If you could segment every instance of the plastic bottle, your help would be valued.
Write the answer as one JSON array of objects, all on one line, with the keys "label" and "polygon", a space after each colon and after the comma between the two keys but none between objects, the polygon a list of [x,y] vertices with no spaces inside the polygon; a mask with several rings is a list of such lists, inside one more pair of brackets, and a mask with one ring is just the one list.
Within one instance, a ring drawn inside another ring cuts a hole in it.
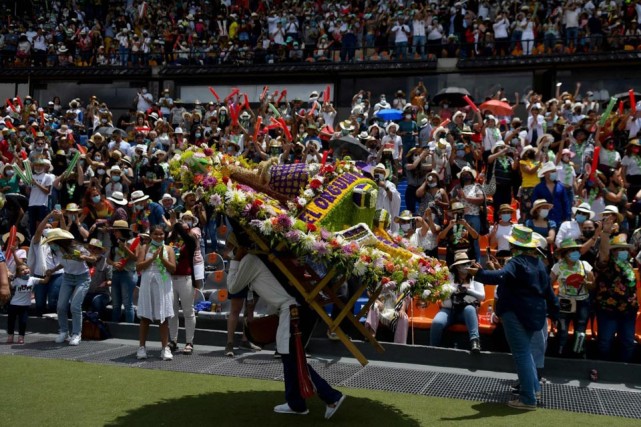
[{"label": "plastic bottle", "polygon": [[491,323],[492,319],[493,309],[493,305],[489,303],[486,316],[488,324],[489,323]]}]

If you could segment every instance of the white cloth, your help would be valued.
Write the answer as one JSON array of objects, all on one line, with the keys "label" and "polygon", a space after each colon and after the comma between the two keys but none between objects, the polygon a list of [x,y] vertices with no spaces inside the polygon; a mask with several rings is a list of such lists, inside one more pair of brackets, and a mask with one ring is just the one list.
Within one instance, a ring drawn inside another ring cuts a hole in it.
[{"label": "white cloth", "polygon": [[47,173],[37,174],[33,174],[34,183],[36,182],[45,187],[49,187],[50,188],[49,192],[45,193],[41,189],[34,185],[31,187],[31,191],[28,206],[46,206],[48,203],[48,197],[51,192],[51,188],[56,176],[52,174]]},{"label": "white cloth", "polygon": [[240,261],[231,260],[227,281],[227,286],[230,293],[238,293],[248,286],[251,291],[255,292],[271,306],[276,307],[279,311],[279,323],[276,337],[277,351],[282,354],[289,354],[290,324],[290,306],[296,304],[295,298],[289,294],[267,267],[256,255],[248,254]]},{"label": "white cloth", "polygon": [[15,292],[10,302],[11,305],[18,306],[31,306],[31,295],[33,291],[34,286],[39,284],[43,280],[31,276],[26,280],[16,277],[11,283],[11,288],[13,288]]},{"label": "white cloth", "polygon": [[563,240],[570,238],[571,239],[576,240],[580,238],[582,234],[579,224],[576,220],[573,219],[569,221],[565,221],[560,225],[559,230],[556,236],[555,241],[555,246],[558,248]]},{"label": "white cloth", "polygon": [[[193,343],[195,331],[196,321],[194,306],[194,289],[192,285],[191,276],[172,276],[173,302],[173,312],[177,314],[182,307],[185,324],[186,343]],[[170,339],[178,343],[179,316],[175,315],[169,319]]]},{"label": "white cloth", "polygon": [[512,230],[514,226],[514,224],[507,225],[507,226],[499,224],[496,235],[497,243],[497,251],[510,251],[510,245],[507,237],[511,235]]},{"label": "white cloth", "polygon": [[[473,280],[468,284],[464,285],[467,289],[467,293],[476,299],[481,303],[485,298],[485,292],[484,285],[481,283]],[[442,308],[452,308],[452,303],[450,297],[442,302]],[[453,280],[451,285],[457,288],[460,285]]]},{"label": "white cloth", "polygon": [[18,249],[15,251],[15,255],[6,261],[6,264],[8,272],[12,274],[15,274],[16,268],[15,256],[17,256],[19,260],[23,260],[27,259],[27,252],[23,249]]},{"label": "white cloth", "polygon": [[[390,218],[394,218],[400,214],[401,197],[395,185],[389,181],[385,181],[385,187],[379,187],[378,191],[376,209],[385,209],[390,214]],[[399,227],[397,223],[391,220],[391,231],[397,232]],[[387,190],[389,189],[391,193],[391,198]]]},{"label": "white cloth", "polygon": [[[147,269],[142,272],[139,293],[137,312],[139,317],[154,320],[158,320],[162,323],[167,319],[174,316],[173,303],[173,293],[171,276],[166,270],[163,274],[155,261]],[[145,258],[148,259],[152,257],[154,249],[151,244],[147,250]],[[164,251],[166,252],[172,249],[165,246]]]},{"label": "white cloth", "polygon": [[[621,165],[626,167],[626,176],[633,175],[641,175],[641,168],[639,163],[633,156],[625,155],[622,160]],[[636,159],[639,159],[638,155]]]},{"label": "white cloth", "polygon": [[[76,260],[72,255],[68,255],[64,253],[60,250],[56,251],[52,251],[52,252],[56,265],[62,265],[66,274],[79,275],[84,274],[90,272],[86,262]],[[78,252],[79,254],[87,256],[91,254],[87,251],[84,247],[78,246],[73,250]]]},{"label": "white cloth", "polygon": [[422,249],[426,251],[430,251],[434,250],[437,246],[437,236],[430,229],[424,234],[422,234],[422,228],[419,228],[409,239],[411,245]]}]

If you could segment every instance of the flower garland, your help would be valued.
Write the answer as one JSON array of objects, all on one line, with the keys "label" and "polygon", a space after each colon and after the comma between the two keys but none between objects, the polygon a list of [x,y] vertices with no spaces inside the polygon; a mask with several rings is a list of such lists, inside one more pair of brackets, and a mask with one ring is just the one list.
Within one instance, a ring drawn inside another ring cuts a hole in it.
[{"label": "flower garland", "polygon": [[632,288],[636,286],[636,279],[634,271],[632,267],[628,261],[625,261],[617,259],[615,261],[616,266],[622,271],[625,278],[627,282],[628,287]]}]

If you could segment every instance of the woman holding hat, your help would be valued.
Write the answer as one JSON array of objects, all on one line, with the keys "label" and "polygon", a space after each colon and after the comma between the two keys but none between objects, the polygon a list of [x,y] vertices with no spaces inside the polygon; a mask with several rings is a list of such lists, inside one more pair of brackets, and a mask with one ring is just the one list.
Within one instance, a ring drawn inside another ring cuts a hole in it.
[{"label": "woman holding hat", "polygon": [[633,356],[635,343],[635,322],[639,306],[635,274],[630,261],[630,246],[626,241],[624,236],[619,235],[611,239],[614,224],[613,217],[604,218],[598,260],[595,266],[597,280],[596,285],[596,311],[599,330],[598,339],[598,346],[601,359],[613,359],[612,346],[616,334],[622,346],[619,360],[629,362]]},{"label": "woman holding hat", "polygon": [[69,345],[77,345],[81,342],[82,319],[82,303],[89,288],[90,278],[88,263],[94,263],[97,258],[74,240],[74,236],[67,231],[58,228],[49,230],[42,242],[48,244],[56,264],[56,268],[49,270],[53,276],[57,270],[64,269],[58,301],[57,309],[59,328],[59,334],[55,341],[60,344],[68,339],[68,319],[67,314],[70,309],[72,316],[72,327]]},{"label": "woman holding hat", "polygon": [[472,262],[464,251],[460,251],[455,254],[454,261],[449,267],[452,277],[451,288],[455,289],[450,298],[443,301],[441,308],[434,318],[430,332],[430,346],[440,346],[443,332],[448,326],[458,323],[464,323],[468,330],[472,352],[478,354],[481,350],[478,323],[477,309],[485,298],[484,285],[474,280],[468,269]]},{"label": "woman holding hat", "polygon": [[561,224],[555,238],[555,246],[559,248],[561,241],[568,239],[576,240],[580,238],[582,234],[581,227],[586,220],[591,220],[595,217],[595,213],[591,209],[589,204],[584,202],[577,207],[572,207],[573,218],[562,223]]},{"label": "woman holding hat", "polygon": [[141,276],[138,305],[138,315],[140,319],[140,329],[139,333],[140,345],[137,355],[138,359],[147,359],[146,342],[150,323],[155,320],[160,320],[160,332],[162,348],[161,355],[161,360],[172,360],[173,356],[169,347],[169,335],[168,320],[175,315],[173,308],[173,296],[171,274],[175,273],[176,265],[174,249],[164,244],[165,235],[164,226],[160,225],[151,226],[150,234],[151,240],[149,244],[139,245],[136,251],[137,260],[136,267]]},{"label": "woman holding hat", "polygon": [[[572,239],[564,239],[557,250],[559,260],[552,268],[550,278],[552,283],[559,281],[558,295],[560,303],[560,311],[558,328],[559,344],[558,354],[561,355],[572,352],[579,355],[583,353],[585,334],[590,311],[590,292],[593,288],[594,278],[591,265],[586,261],[581,260],[581,245]],[[575,341],[573,347],[569,349],[566,347],[568,338],[568,329],[571,321],[574,326],[574,333]]]},{"label": "woman holding hat", "polygon": [[531,340],[534,334],[544,327],[548,313],[555,319],[558,313],[558,301],[553,291],[548,273],[542,260],[538,257],[537,242],[533,238],[532,229],[517,225],[513,227],[512,234],[508,238],[513,256],[501,270],[491,271],[483,270],[479,264],[474,264],[470,272],[477,281],[486,284],[497,284],[496,314],[500,317],[516,366],[520,384],[519,399],[511,401],[507,404],[515,409],[536,410],[537,394],[541,391],[532,354]]},{"label": "woman holding hat", "polygon": [[136,283],[135,271],[136,249],[140,244],[141,239],[133,238],[129,225],[126,220],[115,220],[111,227],[111,243],[106,262],[113,268],[111,290],[113,311],[112,309],[112,322],[120,322],[122,306],[124,306],[125,318],[125,322],[130,323],[134,323],[134,311],[133,296]]}]

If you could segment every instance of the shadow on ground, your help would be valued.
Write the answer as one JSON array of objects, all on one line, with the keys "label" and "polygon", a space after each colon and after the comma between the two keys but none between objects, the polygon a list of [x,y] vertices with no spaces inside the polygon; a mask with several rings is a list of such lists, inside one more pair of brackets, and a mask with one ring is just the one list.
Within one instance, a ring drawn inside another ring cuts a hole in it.
[{"label": "shadow on ground", "polygon": [[471,406],[471,409],[478,411],[474,414],[457,417],[441,417],[441,421],[458,421],[481,420],[490,417],[494,418],[499,417],[512,416],[522,414],[524,411],[511,408],[503,404],[482,402]]},{"label": "shadow on ground", "polygon": [[[276,414],[272,411],[274,406],[283,402],[284,395],[282,391],[247,391],[243,392],[207,393],[165,400],[134,409],[106,424],[110,427],[121,426],[205,425],[228,426],[261,425],[261,427],[276,426],[327,425],[328,421],[324,419],[325,404],[317,398],[308,399],[310,413],[305,416]],[[381,425],[416,427],[420,425],[419,422],[404,414],[396,408],[371,399],[348,396],[341,407],[331,420],[332,426]]]}]

